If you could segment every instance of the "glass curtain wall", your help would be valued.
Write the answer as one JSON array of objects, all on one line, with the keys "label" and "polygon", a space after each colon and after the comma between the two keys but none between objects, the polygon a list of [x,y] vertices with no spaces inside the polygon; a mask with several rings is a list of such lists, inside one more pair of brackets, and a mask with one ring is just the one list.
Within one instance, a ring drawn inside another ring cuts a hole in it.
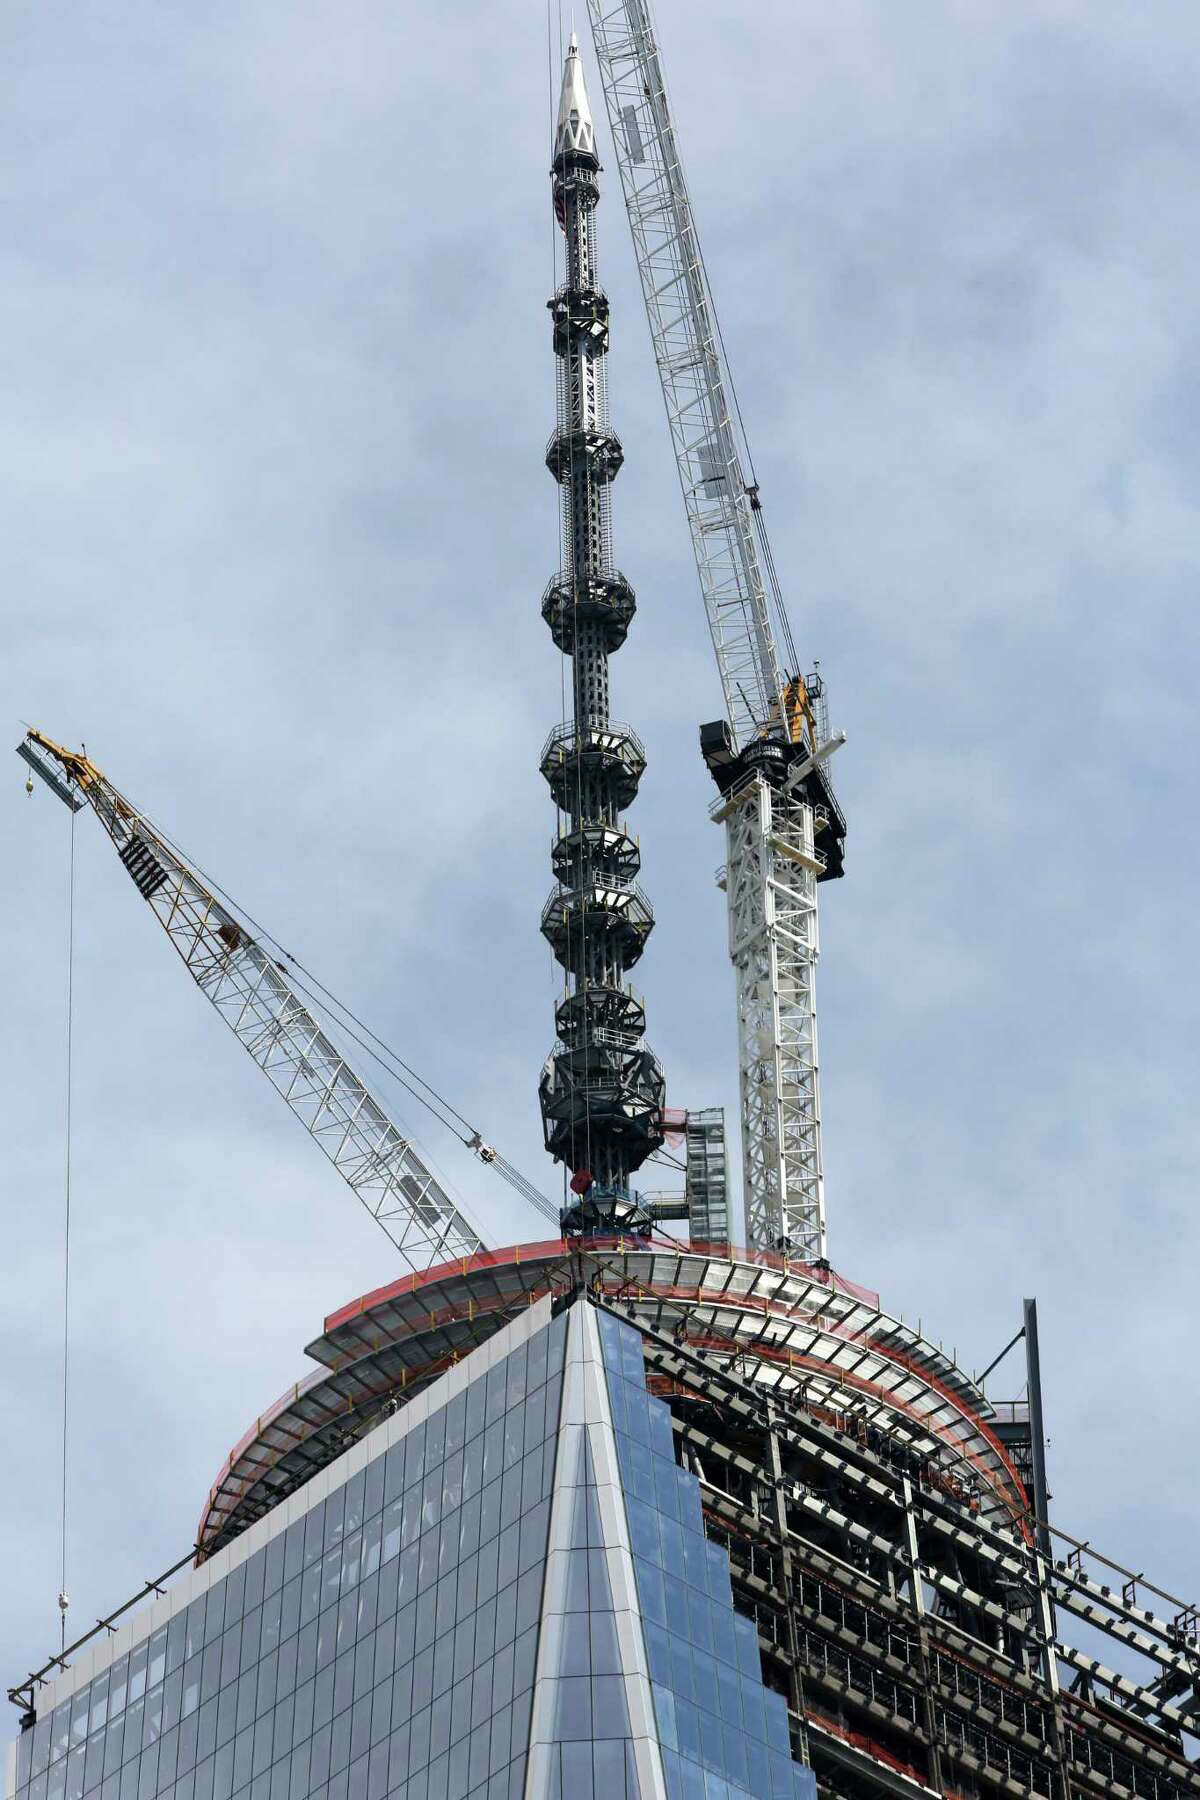
[{"label": "glass curtain wall", "polygon": [[675,1463],[670,1409],[647,1392],[641,1340],[636,1330],[600,1312],[600,1333],[668,1796],[680,1800],[816,1800],[815,1775],[792,1760],[786,1700],[763,1685],[757,1631],[752,1621],[734,1612],[727,1552],[705,1538],[698,1480]]},{"label": "glass curtain wall", "polygon": [[639,1334],[580,1297],[556,1319],[519,1320],[363,1440],[367,1460],[347,1477],[336,1464],[216,1558],[157,1620],[126,1628],[95,1660],[108,1663],[44,1714],[18,1741],[15,1800],[816,1800],[813,1774],[791,1760],[786,1702],[763,1685],[755,1625],[734,1612],[727,1554],[705,1538],[698,1481],[675,1464],[669,1408],[647,1392]]},{"label": "glass curtain wall", "polygon": [[17,1759],[18,1800],[518,1800],[523,1793],[562,1381],[566,1320],[560,1318],[539,1331],[422,1419],[408,1426],[404,1411],[378,1432],[380,1452],[244,1561],[21,1736]]}]

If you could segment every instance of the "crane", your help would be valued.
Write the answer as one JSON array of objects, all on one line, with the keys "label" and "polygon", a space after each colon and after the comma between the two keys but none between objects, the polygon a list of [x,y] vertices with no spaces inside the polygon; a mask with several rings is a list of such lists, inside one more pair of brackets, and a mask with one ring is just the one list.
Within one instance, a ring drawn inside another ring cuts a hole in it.
[{"label": "crane", "polygon": [[[410,1138],[395,1125],[316,1019],[281,962],[202,876],[105,776],[83,751],[73,752],[32,728],[17,749],[28,765],[74,812],[89,805],[116,849],[119,858],[196,983],[413,1271],[476,1253],[485,1247],[481,1236],[445,1192]],[[468,1134],[459,1139],[558,1225],[558,1210],[455,1112]]]},{"label": "crane", "polygon": [[701,751],[720,792],[710,814],[726,831],[726,861],[717,878],[727,894],[730,954],[735,975],[747,1241],[812,1263],[826,1260],[826,1231],[815,994],[819,950],[817,885],[842,874],[845,822],[830,785],[826,763],[845,735],[830,737],[820,674],[801,676],[698,239],[647,0],[587,0],[593,38],[693,548],[724,696],[726,717],[701,728]]}]

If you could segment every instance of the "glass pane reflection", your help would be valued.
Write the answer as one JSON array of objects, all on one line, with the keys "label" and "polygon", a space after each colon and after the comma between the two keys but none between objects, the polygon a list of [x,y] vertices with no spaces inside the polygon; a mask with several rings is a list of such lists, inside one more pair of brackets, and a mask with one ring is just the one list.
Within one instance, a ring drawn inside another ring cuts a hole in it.
[{"label": "glass pane reflection", "polygon": [[174,1618],[21,1738],[18,1759],[18,1800],[517,1800],[523,1787],[567,1321],[560,1317],[412,1429]]}]

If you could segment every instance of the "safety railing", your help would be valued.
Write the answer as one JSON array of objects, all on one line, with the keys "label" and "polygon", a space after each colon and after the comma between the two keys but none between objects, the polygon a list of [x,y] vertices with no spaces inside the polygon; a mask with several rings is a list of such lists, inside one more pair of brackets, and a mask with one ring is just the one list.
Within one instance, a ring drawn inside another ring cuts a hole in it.
[{"label": "safety railing", "polygon": [[645,748],[640,738],[627,724],[609,720],[596,720],[584,717],[580,722],[567,721],[554,728],[544,743],[539,761],[545,762],[556,748],[566,752],[569,746],[573,753],[611,753],[622,755],[626,761],[645,763]]}]

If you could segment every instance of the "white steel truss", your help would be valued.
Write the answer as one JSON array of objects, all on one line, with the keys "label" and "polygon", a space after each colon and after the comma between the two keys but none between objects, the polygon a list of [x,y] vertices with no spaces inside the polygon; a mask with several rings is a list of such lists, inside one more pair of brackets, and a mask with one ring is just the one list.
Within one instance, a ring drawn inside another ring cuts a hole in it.
[{"label": "white steel truss", "polygon": [[813,1263],[826,1256],[815,988],[818,955],[817,878],[824,864],[814,845],[814,808],[793,795],[779,792],[756,774],[713,808],[713,816],[727,828],[727,861],[723,876],[728,901],[729,945],[736,987],[747,1241]]},{"label": "white steel truss", "polygon": [[60,761],[74,789],[89,803],[193,979],[413,1271],[476,1253],[485,1247],[479,1235],[451,1201],[410,1140],[396,1127],[293,988],[280,964],[214,896],[203,881],[86,757],[63,750],[39,733],[28,736]]},{"label": "white steel truss", "polygon": [[767,594],[758,556],[750,493],[744,477],[708,286],[669,109],[659,57],[645,0],[588,0],[593,37],[691,535],[728,714],[737,744],[744,744],[771,719],[781,717],[783,684],[771,630]]},{"label": "white steel truss", "polygon": [[[744,474],[716,318],[694,223],[647,0],[588,0],[594,43],[694,551],[729,720],[738,749],[788,717],[755,532],[754,495]],[[716,808],[726,823],[730,946],[737,986],[746,1241],[811,1260],[823,1259],[826,1251],[814,991],[818,942],[812,808],[796,793],[771,792],[757,776],[732,809]]]}]

